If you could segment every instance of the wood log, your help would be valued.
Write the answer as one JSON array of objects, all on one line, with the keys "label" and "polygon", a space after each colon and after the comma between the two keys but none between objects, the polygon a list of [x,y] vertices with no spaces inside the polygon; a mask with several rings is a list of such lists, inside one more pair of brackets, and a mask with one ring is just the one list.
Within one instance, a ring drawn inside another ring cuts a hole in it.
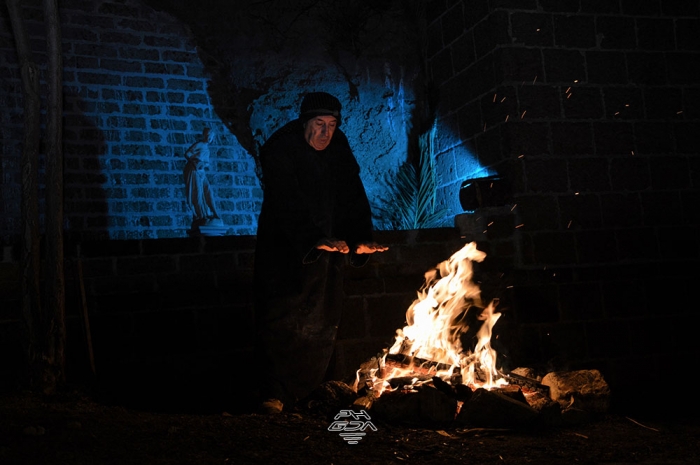
[{"label": "wood log", "polygon": [[529,405],[528,401],[522,391],[521,387],[517,385],[507,385],[492,389],[492,391],[497,392],[506,396],[512,399],[523,403]]},{"label": "wood log", "polygon": [[477,427],[498,428],[511,428],[515,429],[529,427],[539,424],[540,418],[537,411],[525,403],[513,399],[496,391],[489,391],[482,388],[476,389],[471,399],[463,404],[457,416],[456,421],[461,424]]},{"label": "wood log", "polygon": [[384,393],[372,404],[372,418],[376,414],[377,418],[390,423],[428,425],[448,424],[454,421],[458,404],[456,400],[428,385],[422,385],[411,391],[393,391]]},{"label": "wood log", "polygon": [[391,378],[387,380],[392,389],[402,389],[417,384],[421,382],[425,382],[432,379],[432,377],[428,375],[410,375],[412,376],[407,376]]},{"label": "wood log", "polygon": [[526,395],[526,399],[529,405],[540,413],[543,425],[554,426],[560,426],[562,423],[562,409],[559,403],[555,402],[547,396],[537,392],[533,392]]},{"label": "wood log", "polygon": [[386,366],[400,366],[405,368],[409,367],[418,373],[426,374],[449,370],[452,367],[446,364],[423,359],[404,354],[387,354],[385,361]]},{"label": "wood log", "polygon": [[579,370],[568,372],[551,372],[543,377],[542,384],[549,387],[551,399],[561,404],[562,408],[575,408],[593,413],[604,413],[608,410],[610,398],[610,388],[598,370]]},{"label": "wood log", "polygon": [[506,373],[504,372],[499,372],[503,377],[509,384],[521,386],[521,387],[531,391],[540,393],[545,396],[550,397],[550,390],[549,386],[543,384],[534,379],[519,375],[515,373],[511,372]]},{"label": "wood log", "polygon": [[363,396],[356,398],[352,405],[352,409],[359,410],[363,409],[366,410],[370,410],[373,404],[374,400],[375,400],[373,396]]},{"label": "wood log", "polygon": [[449,396],[456,399],[456,392],[455,388],[451,384],[444,381],[436,376],[432,378],[432,383],[435,388]]}]

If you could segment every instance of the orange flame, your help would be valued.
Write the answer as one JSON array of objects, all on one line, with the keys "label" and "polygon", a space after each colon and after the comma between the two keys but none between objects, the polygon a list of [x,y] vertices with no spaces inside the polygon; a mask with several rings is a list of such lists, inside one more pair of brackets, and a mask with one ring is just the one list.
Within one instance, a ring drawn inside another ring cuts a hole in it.
[{"label": "orange flame", "polygon": [[[444,380],[454,379],[453,375],[458,372],[462,383],[474,387],[492,388],[507,383],[502,379],[497,379],[496,352],[490,345],[492,329],[500,316],[495,310],[498,302],[494,301],[482,308],[479,286],[473,282],[473,261],[482,262],[487,254],[478,250],[472,241],[425,275],[425,282],[418,293],[418,297],[406,312],[407,325],[397,330],[394,345],[386,351],[378,367],[370,370],[369,377],[377,395],[390,388],[388,380],[399,377],[411,377],[417,375],[415,364],[387,369],[386,359],[388,354],[398,355],[407,360],[420,360],[430,362],[428,371],[431,376],[422,376],[425,380],[437,375]],[[461,338],[469,329],[467,314],[472,308],[481,309],[477,319],[482,322],[476,336],[476,342],[473,352],[463,348]],[[355,385],[359,384],[360,370],[357,378]]]}]

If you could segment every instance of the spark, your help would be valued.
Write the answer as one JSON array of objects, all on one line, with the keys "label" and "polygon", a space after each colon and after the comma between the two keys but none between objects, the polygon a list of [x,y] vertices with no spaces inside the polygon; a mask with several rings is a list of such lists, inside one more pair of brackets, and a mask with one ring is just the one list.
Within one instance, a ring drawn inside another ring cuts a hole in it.
[{"label": "spark", "polygon": [[505,122],[507,122],[509,118],[509,115],[506,115]]},{"label": "spark", "polygon": [[566,91],[565,92],[565,93],[569,93],[569,92],[571,89],[571,87],[568,87]]},{"label": "spark", "polygon": [[495,102],[497,97],[497,94],[495,93],[493,98],[493,102]]},{"label": "spark", "polygon": [[567,229],[569,229],[572,223],[572,220],[570,220],[567,226]]},{"label": "spark", "polygon": [[511,211],[512,211],[516,208],[517,204],[514,204],[512,208],[511,207]]},{"label": "spark", "polygon": [[537,76],[536,75],[533,81],[533,83],[534,85],[537,79]]},{"label": "spark", "polygon": [[515,227],[516,229],[519,228],[523,227],[524,225],[525,224],[520,224]]},{"label": "spark", "polygon": [[521,115],[521,119],[523,119],[525,115],[527,110],[525,110]]},{"label": "spark", "polygon": [[500,101],[500,103],[504,102],[506,99],[505,95]]},{"label": "spark", "polygon": [[521,154],[521,156],[520,154],[518,158],[524,158],[524,154]]}]

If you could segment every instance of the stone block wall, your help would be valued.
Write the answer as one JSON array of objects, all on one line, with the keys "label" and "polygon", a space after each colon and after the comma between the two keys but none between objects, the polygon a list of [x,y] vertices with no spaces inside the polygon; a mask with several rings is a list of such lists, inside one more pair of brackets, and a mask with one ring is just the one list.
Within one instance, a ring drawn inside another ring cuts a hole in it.
[{"label": "stone block wall", "polygon": [[[428,2],[428,55],[430,74],[440,92],[439,115],[444,125],[456,128],[464,144],[476,152],[483,166],[492,166],[512,186],[512,214],[490,219],[487,211],[473,214],[482,218],[484,248],[495,242],[509,247],[491,250],[502,257],[503,277],[513,291],[513,321],[518,328],[510,346],[554,368],[599,368],[625,398],[642,406],[656,400],[640,391],[641,387],[666,383],[671,373],[695,364],[699,354],[689,324],[694,318],[692,309],[673,303],[677,298],[693,302],[700,258],[700,240],[697,204],[700,181],[700,146],[695,135],[700,129],[700,44],[694,31],[700,24],[700,3],[618,0],[606,2],[485,1]],[[449,159],[454,151],[446,147],[439,156]]]}]

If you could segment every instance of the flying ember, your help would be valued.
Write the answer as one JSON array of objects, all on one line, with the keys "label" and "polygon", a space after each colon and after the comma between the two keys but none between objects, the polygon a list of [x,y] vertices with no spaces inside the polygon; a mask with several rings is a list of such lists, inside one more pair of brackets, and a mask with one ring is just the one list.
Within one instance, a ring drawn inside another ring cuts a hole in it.
[{"label": "flying ember", "polygon": [[[488,389],[507,384],[503,378],[498,378],[496,363],[497,354],[490,344],[492,329],[500,316],[496,309],[498,301],[494,300],[486,306],[482,304],[479,286],[473,282],[473,261],[482,262],[487,254],[478,250],[475,243],[471,242],[425,274],[425,282],[418,292],[418,297],[406,312],[406,326],[397,330],[394,344],[386,350],[373,367],[358,370],[355,387],[361,383],[370,384],[375,396],[379,396],[382,392],[430,381],[436,376],[453,384],[463,384],[475,389],[480,387]],[[403,380],[400,384],[395,380]]]}]

